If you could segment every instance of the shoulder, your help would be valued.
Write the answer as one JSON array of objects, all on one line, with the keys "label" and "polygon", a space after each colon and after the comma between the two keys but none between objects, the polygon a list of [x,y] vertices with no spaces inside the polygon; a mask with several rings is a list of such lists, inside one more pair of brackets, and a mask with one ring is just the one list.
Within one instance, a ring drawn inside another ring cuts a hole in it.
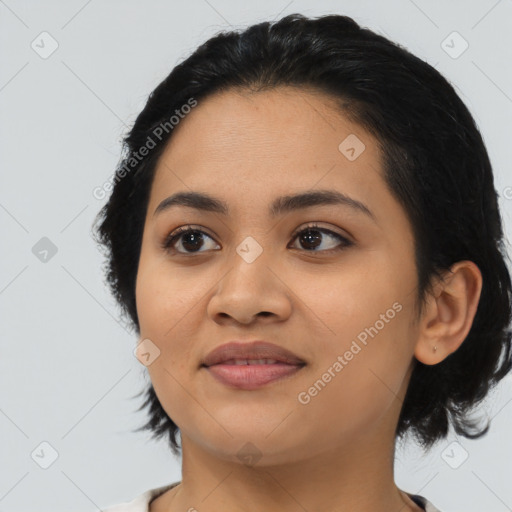
[{"label": "shoulder", "polygon": [[424,508],[425,512],[442,512],[424,497],[419,495],[415,495],[407,493],[410,498],[418,505]]},{"label": "shoulder", "polygon": [[178,484],[180,482],[174,482],[174,483],[150,489],[141,494],[140,494],[130,501],[125,502],[110,506],[103,509],[103,512],[148,512],[150,502],[157,497]]}]

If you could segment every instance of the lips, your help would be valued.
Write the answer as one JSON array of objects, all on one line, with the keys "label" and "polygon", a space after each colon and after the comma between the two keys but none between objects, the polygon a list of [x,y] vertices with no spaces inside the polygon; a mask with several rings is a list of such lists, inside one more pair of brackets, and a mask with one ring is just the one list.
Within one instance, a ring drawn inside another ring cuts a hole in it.
[{"label": "lips", "polygon": [[229,364],[233,365],[250,364],[274,364],[278,363],[296,366],[304,366],[306,362],[290,351],[277,345],[259,340],[251,342],[241,342],[235,341],[224,344],[216,348],[207,355],[202,362],[201,366],[209,367],[220,364]]},{"label": "lips", "polygon": [[305,361],[290,351],[276,345],[262,341],[256,341],[243,343],[234,341],[218,347],[206,356],[201,366],[220,383],[233,389],[253,391],[274,382],[289,378],[298,373],[306,365]]}]

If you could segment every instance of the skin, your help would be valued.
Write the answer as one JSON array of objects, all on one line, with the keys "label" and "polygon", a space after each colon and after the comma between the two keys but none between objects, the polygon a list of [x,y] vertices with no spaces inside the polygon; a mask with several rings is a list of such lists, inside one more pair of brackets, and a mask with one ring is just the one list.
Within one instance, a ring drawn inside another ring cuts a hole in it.
[{"label": "skin", "polygon": [[[481,273],[473,262],[459,262],[435,287],[420,318],[414,313],[417,285],[412,229],[407,216],[384,182],[377,142],[364,129],[346,120],[329,97],[312,90],[284,87],[258,93],[230,90],[204,99],[180,122],[158,164],[148,206],[137,278],[136,297],[141,339],[151,339],[161,353],[147,368],[162,407],[180,428],[183,451],[181,484],[151,501],[150,512],[170,512],[187,510],[245,512],[316,510],[347,512],[398,512],[422,510],[393,482],[394,434],[415,358],[426,364],[438,364],[459,347],[470,330],[482,287]],[[289,349],[308,363],[296,375],[251,391],[232,388],[217,382],[199,363],[214,348],[231,340],[267,340]],[[278,196],[319,189],[337,190],[368,205],[376,220],[344,205],[318,205],[273,218],[268,215],[269,204]],[[298,394],[308,390],[350,347],[364,329],[374,325],[396,302],[403,308],[345,365],[306,405],[298,402]],[[192,190],[208,193],[228,203],[230,216],[178,206],[153,216],[158,203],[175,192]],[[194,245],[186,235],[177,240],[172,254],[160,246],[165,237],[179,227],[189,225],[205,232],[203,244]],[[311,222],[347,238],[353,245],[346,247],[336,238],[320,231],[317,250],[295,231]],[[354,134],[367,146],[357,159],[350,162],[337,147],[349,134]],[[248,235],[254,238],[264,251],[249,264],[235,250]],[[262,455],[253,465],[245,465],[236,453],[250,441]]]}]

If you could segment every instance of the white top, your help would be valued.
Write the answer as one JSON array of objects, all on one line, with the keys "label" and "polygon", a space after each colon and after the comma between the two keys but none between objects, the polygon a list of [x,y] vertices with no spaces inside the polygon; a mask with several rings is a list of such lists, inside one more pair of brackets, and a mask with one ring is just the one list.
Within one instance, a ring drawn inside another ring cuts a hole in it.
[{"label": "white top", "polygon": [[[149,503],[154,499],[173,487],[179,484],[181,482],[176,482],[174,483],[148,490],[139,495],[130,502],[126,502],[103,509],[103,512],[149,512]],[[405,493],[418,505],[424,508],[425,512],[442,512],[422,496]]]}]

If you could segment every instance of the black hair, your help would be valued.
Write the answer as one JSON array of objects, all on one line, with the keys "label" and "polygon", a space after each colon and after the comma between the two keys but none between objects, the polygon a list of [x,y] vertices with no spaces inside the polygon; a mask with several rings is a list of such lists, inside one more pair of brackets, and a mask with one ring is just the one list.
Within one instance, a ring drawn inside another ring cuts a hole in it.
[{"label": "black hair", "polygon": [[[510,324],[512,289],[502,224],[491,164],[481,135],[472,116],[449,82],[434,68],[399,45],[359,25],[351,17],[336,15],[308,18],[300,14],[291,14],[275,22],[262,22],[239,31],[221,32],[212,37],[176,66],[154,90],[123,141],[125,153],[116,170],[114,187],[108,201],[97,215],[96,240],[105,247],[108,258],[106,272],[108,284],[132,326],[139,332],[135,298],[135,285],[144,224],[151,186],[158,160],[173,132],[170,116],[186,111],[184,107],[218,92],[239,89],[258,91],[284,86],[313,89],[327,94],[338,102],[340,112],[372,134],[378,142],[387,185],[408,216],[414,231],[419,313],[435,276],[440,276],[457,261],[470,260],[478,266],[483,276],[483,286],[477,312],[469,334],[458,349],[436,365],[426,365],[416,360],[396,429],[397,439],[409,431],[424,449],[447,436],[450,421],[457,433],[473,439],[488,433],[489,423],[482,431],[467,415],[512,368]],[[178,455],[180,448],[176,439],[179,429],[161,405],[150,383],[142,407],[148,408],[149,420],[140,430],[150,430],[154,438],[167,437],[172,451]],[[151,141],[153,147],[144,158],[133,156]]]}]

